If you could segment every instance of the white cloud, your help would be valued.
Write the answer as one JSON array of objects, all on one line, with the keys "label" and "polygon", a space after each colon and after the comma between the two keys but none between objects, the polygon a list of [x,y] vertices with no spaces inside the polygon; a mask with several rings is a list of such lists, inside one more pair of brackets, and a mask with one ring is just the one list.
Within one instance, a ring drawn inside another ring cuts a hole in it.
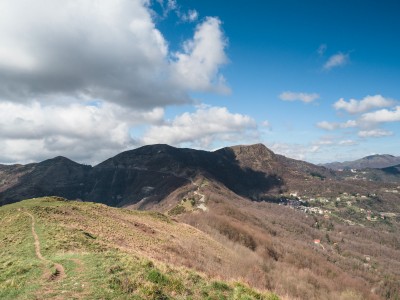
[{"label": "white cloud", "polygon": [[339,129],[343,129],[357,127],[358,125],[357,121],[353,120],[349,120],[343,123],[334,122],[322,121],[316,124],[317,127],[323,129],[333,131],[331,130]]},{"label": "white cloud", "polygon": [[330,70],[333,68],[342,66],[346,65],[349,61],[349,58],[350,60],[349,54],[340,53],[340,52],[336,54],[331,56],[326,62],[323,67],[326,70]]},{"label": "white cloud", "polygon": [[400,120],[400,106],[396,106],[393,110],[384,109],[373,112],[363,114],[361,118],[361,122],[366,123],[370,123],[368,124],[374,123],[395,122],[399,122]]},{"label": "white cloud", "polygon": [[393,132],[381,129],[374,129],[372,130],[359,131],[358,133],[358,136],[363,138],[374,137],[382,137],[389,136],[393,135]]},{"label": "white cloud", "polygon": [[[164,108],[169,105],[193,102],[188,93],[193,92],[226,92],[228,89],[219,68],[228,61],[225,53],[227,41],[222,31],[220,19],[207,17],[194,30],[193,38],[189,38],[178,52],[172,54],[168,42],[156,26],[150,0],[126,0],[104,1],[70,0],[60,1],[38,0],[0,1],[0,162],[23,162],[63,155],[82,162],[95,162],[138,144],[129,134],[139,125],[155,125],[163,122]],[[176,0],[158,0],[166,11],[179,10]],[[188,17],[194,20],[196,13],[190,10]]]},{"label": "white cloud", "polygon": [[[169,52],[168,43],[153,21],[148,0],[126,0],[104,1],[69,0],[61,1],[35,0],[15,0],[11,1],[0,1],[0,99],[13,101],[26,102],[39,98],[48,101],[68,96],[77,99],[98,99],[136,108],[148,108],[190,102],[189,91],[212,91],[226,89],[223,78],[219,73],[220,66],[227,62],[225,52],[226,40],[220,27],[221,23],[217,18],[206,18],[204,22],[198,25],[193,38],[184,43],[184,49],[175,54]],[[176,9],[176,1],[166,1],[167,9]],[[170,61],[170,57],[175,55],[176,60]]]},{"label": "white cloud", "polygon": [[320,152],[322,146],[314,144],[304,145],[300,144],[278,143],[274,143],[267,146],[276,153],[279,154],[295,159],[302,160],[304,160],[311,156],[315,155],[316,153]]},{"label": "white cloud", "polygon": [[100,161],[109,155],[115,154],[132,146],[134,142],[129,133],[129,127],[144,123],[161,123],[165,112],[162,108],[155,108],[150,111],[136,112],[130,112],[123,108],[114,104],[104,103],[93,105],[72,104],[65,106],[44,106],[37,101],[29,104],[6,102],[0,102],[0,136],[1,144],[0,162],[23,162],[35,160],[40,160],[58,155],[67,155],[73,159],[86,162]]},{"label": "white cloud", "polygon": [[267,146],[273,151],[278,154],[286,156],[294,159],[303,160],[305,159],[307,151],[306,148],[302,145],[295,144],[279,143],[275,143]]},{"label": "white cloud", "polygon": [[173,70],[174,81],[177,86],[181,85],[192,90],[205,91],[211,91],[225,93],[229,92],[229,88],[226,86],[224,77],[218,73],[219,69],[222,65],[226,64],[228,60],[224,51],[227,45],[227,41],[221,30],[221,21],[217,18],[211,17],[207,17],[203,23],[197,26],[193,39],[185,42],[183,46],[183,52],[176,52],[174,55],[175,60],[172,64]]},{"label": "white cloud", "polygon": [[357,145],[358,143],[350,139],[345,139],[347,140],[342,140],[338,142],[338,145],[343,146],[350,146]]},{"label": "white cloud", "polygon": [[177,7],[177,1],[175,0],[168,0],[167,3],[168,8],[171,10],[176,9]]},{"label": "white cloud", "polygon": [[197,20],[199,16],[198,12],[195,10],[190,10],[186,13],[183,13],[181,16],[181,20],[184,22],[193,22],[197,21]]},{"label": "white cloud", "polygon": [[302,144],[292,143],[294,144],[286,143],[280,143],[280,142],[267,145],[269,147],[276,153],[292,158],[301,160],[312,161],[315,163],[322,162],[320,161],[330,162],[334,160],[333,154],[334,155],[341,152],[348,151],[346,147],[358,145],[357,141],[350,139],[340,139],[340,137],[328,136],[313,142]]},{"label": "white cloud", "polygon": [[333,141],[332,140],[328,140],[324,139],[326,140],[321,140],[314,143],[315,145],[322,146],[332,145],[333,143]]},{"label": "white cloud", "polygon": [[309,103],[314,101],[320,98],[319,94],[315,93],[307,93],[297,92],[285,91],[279,95],[279,98],[284,101],[301,101],[305,103]]},{"label": "white cloud", "polygon": [[391,99],[385,98],[380,95],[375,95],[373,96],[367,96],[361,100],[351,99],[347,102],[342,98],[337,101],[334,105],[334,107],[337,111],[341,109],[346,111],[351,114],[362,113],[375,108],[388,107],[390,106],[395,102]]},{"label": "white cloud", "polygon": [[340,128],[350,128],[357,127],[358,125],[357,121],[353,120],[349,120],[345,122],[340,124]]},{"label": "white cloud", "polygon": [[[161,7],[163,12],[162,17],[165,18],[168,16],[171,11],[178,11],[178,7],[177,2],[176,0],[156,0],[159,4]],[[146,2],[148,2],[147,0]]]},{"label": "white cloud", "polygon": [[198,108],[194,113],[185,113],[176,117],[171,121],[165,124],[152,126],[139,141],[143,144],[165,143],[178,146],[184,144],[191,146],[206,148],[210,148],[215,141],[228,141],[236,143],[246,135],[256,137],[257,135],[257,126],[255,120],[248,116],[240,114],[234,114],[230,112],[224,107],[203,107]]},{"label": "white cloud", "polygon": [[330,122],[326,121],[322,121],[320,122],[319,122],[315,125],[319,128],[327,130],[334,130],[338,128],[339,128],[339,123]]},{"label": "white cloud", "polygon": [[318,145],[313,145],[313,147],[312,145],[310,149],[309,147],[309,152],[314,153],[320,150],[320,146]]},{"label": "white cloud", "polygon": [[325,53],[327,49],[327,45],[325,44],[321,44],[317,50],[317,54],[318,52],[319,56],[323,56]]}]

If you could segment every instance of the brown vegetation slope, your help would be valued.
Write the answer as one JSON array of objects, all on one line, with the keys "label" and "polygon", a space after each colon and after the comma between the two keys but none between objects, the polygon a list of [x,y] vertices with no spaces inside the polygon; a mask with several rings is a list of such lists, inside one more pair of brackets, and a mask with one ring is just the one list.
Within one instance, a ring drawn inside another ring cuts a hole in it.
[{"label": "brown vegetation slope", "polygon": [[[323,215],[310,215],[288,207],[266,202],[252,202],[233,193],[222,186],[211,182],[203,178],[198,178],[198,189],[206,198],[207,211],[196,208],[199,198],[194,194],[195,186],[183,188],[156,208],[172,215],[176,218],[200,229],[242,255],[240,270],[253,269],[249,283],[259,288],[265,288],[273,290],[289,299],[399,299],[400,287],[400,241],[398,233],[400,229],[398,221],[375,222],[370,226],[349,225],[333,215],[327,218]],[[173,206],[178,197],[183,198],[178,206]],[[194,201],[194,206],[187,205],[188,201]],[[316,245],[315,240],[321,241]]]}]

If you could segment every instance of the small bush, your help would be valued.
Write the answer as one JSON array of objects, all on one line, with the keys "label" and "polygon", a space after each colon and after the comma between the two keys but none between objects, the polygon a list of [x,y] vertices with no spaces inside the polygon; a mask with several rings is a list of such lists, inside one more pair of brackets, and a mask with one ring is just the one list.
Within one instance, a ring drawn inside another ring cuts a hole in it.
[{"label": "small bush", "polygon": [[212,288],[216,290],[223,291],[225,291],[229,290],[229,286],[225,283],[224,282],[214,281],[212,284]]},{"label": "small bush", "polygon": [[147,279],[151,282],[162,285],[164,285],[168,284],[169,281],[168,278],[157,270],[155,269],[154,269],[148,272]]},{"label": "small bush", "polygon": [[178,215],[183,213],[187,210],[181,205],[178,205],[176,206],[172,209],[169,211],[169,215]]}]

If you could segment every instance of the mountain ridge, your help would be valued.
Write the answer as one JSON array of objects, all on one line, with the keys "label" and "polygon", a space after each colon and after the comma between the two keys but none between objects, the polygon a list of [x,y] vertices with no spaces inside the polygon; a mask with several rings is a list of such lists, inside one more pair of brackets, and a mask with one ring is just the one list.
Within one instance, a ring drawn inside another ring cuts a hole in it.
[{"label": "mountain ridge", "polygon": [[375,155],[370,155],[353,161],[337,162],[323,164],[321,165],[334,170],[347,169],[364,169],[369,168],[380,169],[393,166],[399,164],[400,164],[400,158],[389,154],[373,154]]},{"label": "mountain ridge", "polygon": [[[14,184],[3,189],[0,198],[3,204],[26,198],[50,195],[87,200],[118,206],[118,198],[123,198],[127,201],[136,202],[149,195],[142,191],[143,187],[151,186],[157,191],[154,201],[159,201],[180,186],[187,184],[197,176],[202,175],[222,183],[235,192],[244,195],[267,192],[271,190],[275,190],[284,185],[282,176],[286,173],[279,169],[284,168],[276,155],[265,146],[260,144],[245,146],[226,147],[213,152],[186,148],[177,148],[163,144],[145,146],[118,154],[93,167],[77,163],[64,157],[57,157],[27,166],[17,167],[10,167],[16,174]],[[67,193],[61,189],[69,186],[71,191]],[[323,168],[315,166],[318,170]],[[17,195],[20,190],[22,195]]]},{"label": "mountain ridge", "polygon": [[[176,191],[193,188],[193,181],[200,177],[216,183],[240,196],[256,201],[269,201],[291,192],[307,191],[310,195],[321,195],[332,196],[339,192],[365,193],[365,183],[355,182],[351,185],[342,179],[342,175],[330,169],[303,161],[289,158],[275,153],[262,144],[230,146],[213,151],[196,150],[188,148],[178,148],[163,144],[154,144],[122,152],[94,166],[83,165],[61,156],[33,164],[5,166],[0,167],[0,205],[11,203],[24,199],[50,195],[96,202],[118,207],[134,205],[144,201],[149,208],[157,206],[165,199]],[[375,175],[383,177],[385,172]],[[368,184],[374,186],[373,182]]]}]

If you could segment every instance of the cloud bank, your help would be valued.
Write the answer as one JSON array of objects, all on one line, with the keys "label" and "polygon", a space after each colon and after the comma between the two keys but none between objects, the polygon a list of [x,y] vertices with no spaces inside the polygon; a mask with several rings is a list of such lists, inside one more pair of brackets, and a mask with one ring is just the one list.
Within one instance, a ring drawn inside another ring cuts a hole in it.
[{"label": "cloud bank", "polygon": [[347,121],[342,123],[334,122],[330,122],[324,121],[317,123],[317,127],[322,129],[329,130],[333,130],[341,128],[341,129],[348,128],[357,127],[358,125],[356,121],[354,120],[349,120]]},{"label": "cloud bank", "polygon": [[[38,0],[0,1],[0,149],[0,162],[23,162],[42,159],[61,154],[80,161],[94,162],[140,143],[129,135],[133,127],[144,125],[155,126],[164,122],[164,107],[195,102],[190,97],[190,92],[230,93],[220,70],[228,61],[226,54],[227,40],[223,33],[221,21],[214,17],[205,17],[194,29],[193,36],[182,43],[177,51],[171,52],[169,43],[157,27],[150,0],[121,0],[105,1],[68,0],[60,1]],[[188,22],[196,21],[199,15],[193,10],[185,14]],[[176,1],[161,2],[169,12],[176,9]],[[155,135],[151,129],[149,133],[148,142]],[[233,134],[235,128],[226,133]],[[146,140],[145,136],[138,139]]]},{"label": "cloud bank", "polygon": [[352,114],[362,113],[370,110],[376,108],[388,107],[392,105],[394,101],[390,99],[385,98],[380,95],[375,95],[373,96],[367,96],[361,100],[351,99],[347,102],[342,98],[338,100],[338,101],[334,103],[334,108],[337,110],[344,110],[349,113]]},{"label": "cloud bank", "polygon": [[381,129],[374,129],[372,130],[363,130],[358,132],[358,136],[363,138],[374,137],[382,137],[389,136],[393,135],[393,132]]},{"label": "cloud bank", "polygon": [[[336,110],[343,110],[350,114],[358,114],[357,119],[344,122],[335,122],[321,121],[316,124],[317,127],[328,131],[332,131],[340,129],[346,129],[357,128],[359,129],[346,132],[352,134],[353,134],[363,139],[372,138],[388,137],[394,135],[395,132],[380,128],[381,124],[400,121],[400,106],[394,106],[396,102],[395,100],[378,95],[371,96],[369,95],[360,100],[352,99],[346,101],[342,98],[335,102],[333,106]],[[377,108],[381,108],[384,107],[392,107],[388,109],[384,109],[376,110]],[[352,145],[345,143],[342,145]],[[369,112],[374,109],[376,111]]]},{"label": "cloud bank", "polygon": [[135,144],[129,133],[129,128],[141,124],[157,124],[163,121],[164,111],[161,107],[147,111],[137,112],[128,111],[114,104],[106,103],[99,105],[85,105],[74,103],[66,106],[50,105],[45,106],[38,102],[33,102],[29,104],[15,103],[0,103],[0,137],[1,159],[3,163],[16,162],[38,161],[58,155],[66,155],[80,161],[93,162],[99,162],[104,158],[131,147]]},{"label": "cloud bank", "polygon": [[222,91],[226,89],[219,73],[219,67],[227,62],[225,54],[226,40],[220,28],[221,22],[216,18],[208,18],[195,29],[194,38],[185,42],[182,50],[172,54],[172,60],[168,47],[168,43],[155,25],[148,7],[148,1],[140,0],[91,1],[77,0],[54,1],[40,0],[34,1],[22,0],[0,2],[0,98],[15,101],[26,102],[33,98],[58,98],[65,96],[83,99],[89,98],[102,99],[126,106],[137,108],[148,108],[182,103],[190,101],[187,91]]},{"label": "cloud bank", "polygon": [[215,141],[226,141],[235,142],[243,139],[242,134],[247,134],[250,136],[256,134],[257,125],[255,120],[248,116],[240,114],[235,114],[231,113],[224,107],[199,107],[194,113],[184,113],[174,118],[173,120],[161,125],[154,125],[147,131],[140,142],[144,144],[166,143],[179,146],[186,145],[193,147],[209,148]]},{"label": "cloud bank", "polygon": [[379,110],[377,111],[364,114],[361,118],[361,122],[368,123],[378,123],[395,122],[399,122],[400,120],[400,106],[397,106],[391,110],[385,109]]}]

